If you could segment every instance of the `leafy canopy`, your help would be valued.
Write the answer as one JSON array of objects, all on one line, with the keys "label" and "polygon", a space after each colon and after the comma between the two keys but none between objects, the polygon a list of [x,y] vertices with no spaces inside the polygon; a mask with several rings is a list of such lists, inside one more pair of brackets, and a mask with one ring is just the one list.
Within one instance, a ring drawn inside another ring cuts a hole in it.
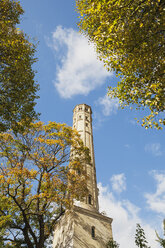
[{"label": "leafy canopy", "polygon": [[[146,108],[149,110],[149,114],[142,119],[142,126],[149,127],[153,126],[159,129],[165,125],[165,119],[164,115],[165,107],[165,86],[164,69],[165,47],[164,39],[165,37],[165,30],[164,26],[165,20],[164,10],[165,4],[164,0],[138,0],[140,1],[131,0],[76,0],[77,10],[80,15],[79,28],[89,39],[89,40],[95,44],[99,59],[103,61],[108,70],[114,70],[120,79],[116,87],[109,87],[108,95],[111,97],[118,97],[120,104],[122,108],[129,105],[135,104],[137,108]],[[159,120],[158,117],[159,112],[160,113]]]},{"label": "leafy canopy", "polygon": [[[155,241],[160,242],[158,243],[162,246],[161,247],[165,248],[165,237],[164,239],[159,236],[157,232],[156,231],[157,240]],[[163,221],[164,231],[164,236],[165,234],[165,218]]]},{"label": "leafy canopy", "polygon": [[141,224],[137,224],[136,232],[135,237],[135,243],[138,247],[143,248],[150,248],[147,244],[149,243],[147,242],[143,228],[139,225]]},{"label": "leafy canopy", "polygon": [[36,60],[34,57],[35,50],[35,46],[31,43],[26,35],[15,26],[20,23],[20,17],[23,13],[23,10],[18,1],[10,0],[1,0],[0,3],[0,131],[5,131],[10,128],[17,130],[19,121],[24,120],[24,124],[27,124],[31,122],[33,118],[36,118],[36,114],[34,110],[36,95],[36,91],[38,90],[38,86],[34,80],[34,70],[32,69],[32,65]]},{"label": "leafy canopy", "polygon": [[107,245],[107,248],[119,248],[119,244],[115,241],[112,239],[110,239]]},{"label": "leafy canopy", "polygon": [[[77,131],[63,124],[51,122],[46,126],[41,122],[30,125],[30,129],[25,129],[23,134],[18,132],[16,136],[13,132],[3,133],[0,134],[0,224],[0,243],[4,244],[4,247],[10,248],[15,247],[23,247],[34,248],[48,247],[48,242],[57,222],[58,218],[63,214],[65,209],[72,206],[73,199],[80,199],[87,193],[86,182],[86,175],[83,169],[83,163],[90,163],[89,151],[84,146]],[[77,172],[81,170],[81,175]],[[72,155],[70,157],[70,151]]]},{"label": "leafy canopy", "polygon": [[161,238],[156,231],[157,240],[155,241],[159,242],[160,246],[164,248],[165,248],[165,239]]}]

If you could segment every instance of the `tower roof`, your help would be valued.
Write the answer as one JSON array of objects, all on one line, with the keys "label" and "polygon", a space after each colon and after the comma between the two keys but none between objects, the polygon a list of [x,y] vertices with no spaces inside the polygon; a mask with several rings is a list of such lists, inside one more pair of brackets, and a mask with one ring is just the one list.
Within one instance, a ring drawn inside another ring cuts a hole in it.
[{"label": "tower roof", "polygon": [[92,111],[91,106],[88,105],[84,103],[80,104],[78,104],[74,107],[73,111],[74,113],[74,110],[78,107],[84,106],[85,107],[89,108],[92,115]]}]

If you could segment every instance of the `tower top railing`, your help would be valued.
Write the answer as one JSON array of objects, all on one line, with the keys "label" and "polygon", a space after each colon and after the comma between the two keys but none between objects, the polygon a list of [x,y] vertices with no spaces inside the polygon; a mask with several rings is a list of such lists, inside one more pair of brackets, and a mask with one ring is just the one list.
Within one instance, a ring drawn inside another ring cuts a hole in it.
[{"label": "tower top railing", "polygon": [[73,108],[73,112],[78,111],[83,111],[90,112],[92,115],[92,110],[90,106],[86,104],[82,103],[84,104],[80,104],[76,105],[74,109]]}]

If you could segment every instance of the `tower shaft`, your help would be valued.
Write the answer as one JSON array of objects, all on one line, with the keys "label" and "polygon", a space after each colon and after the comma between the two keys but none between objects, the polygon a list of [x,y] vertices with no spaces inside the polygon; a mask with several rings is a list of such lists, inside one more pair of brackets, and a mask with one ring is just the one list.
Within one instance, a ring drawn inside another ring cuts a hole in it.
[{"label": "tower shaft", "polygon": [[112,239],[112,226],[111,228],[112,219],[106,216],[99,213],[98,198],[98,192],[96,178],[96,174],[94,152],[93,142],[92,121],[92,112],[90,106],[84,104],[80,104],[75,107],[73,111],[73,127],[78,131],[85,146],[89,148],[91,159],[91,163],[83,165],[87,175],[87,183],[88,195],[80,202],[76,202],[70,210],[68,209],[58,222],[56,225],[54,233],[53,248],[106,248],[109,240]]},{"label": "tower shaft", "polygon": [[89,150],[91,158],[91,162],[90,164],[86,164],[84,165],[87,176],[87,184],[88,194],[80,204],[80,206],[84,208],[89,209],[93,208],[98,211],[99,210],[98,201],[98,193],[96,177],[95,161],[94,152],[93,140],[92,123],[92,112],[91,107],[85,104],[79,104],[74,108],[73,113],[73,128],[74,128],[78,131],[85,146],[89,148]]}]

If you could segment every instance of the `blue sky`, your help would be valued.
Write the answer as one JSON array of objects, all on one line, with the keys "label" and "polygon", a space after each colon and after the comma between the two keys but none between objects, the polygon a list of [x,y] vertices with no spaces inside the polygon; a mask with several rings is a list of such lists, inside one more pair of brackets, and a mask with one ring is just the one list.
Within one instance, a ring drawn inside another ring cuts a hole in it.
[{"label": "blue sky", "polygon": [[40,86],[39,94],[40,98],[37,102],[36,110],[41,113],[40,119],[46,123],[49,121],[55,121],[72,125],[72,111],[76,104],[85,103],[91,106],[93,111],[93,124],[95,157],[96,163],[97,179],[100,190],[100,211],[105,211],[109,216],[113,218],[113,231],[114,237],[120,245],[121,248],[135,248],[134,237],[136,223],[141,223],[152,248],[156,248],[160,246],[155,242],[155,229],[162,235],[162,221],[165,216],[165,170],[164,166],[165,156],[165,135],[164,131],[150,130],[146,130],[136,123],[134,118],[142,116],[142,112],[128,109],[122,110],[118,110],[118,101],[107,98],[106,95],[108,85],[114,85],[117,81],[114,73],[108,73],[104,68],[102,63],[98,61],[92,45],[89,45],[87,40],[77,32],[78,30],[77,25],[78,19],[74,7],[74,1],[62,0],[51,0],[47,1],[41,0],[20,0],[25,12],[22,18],[20,28],[39,42],[36,55],[38,60],[34,67],[37,71],[36,78]]}]

